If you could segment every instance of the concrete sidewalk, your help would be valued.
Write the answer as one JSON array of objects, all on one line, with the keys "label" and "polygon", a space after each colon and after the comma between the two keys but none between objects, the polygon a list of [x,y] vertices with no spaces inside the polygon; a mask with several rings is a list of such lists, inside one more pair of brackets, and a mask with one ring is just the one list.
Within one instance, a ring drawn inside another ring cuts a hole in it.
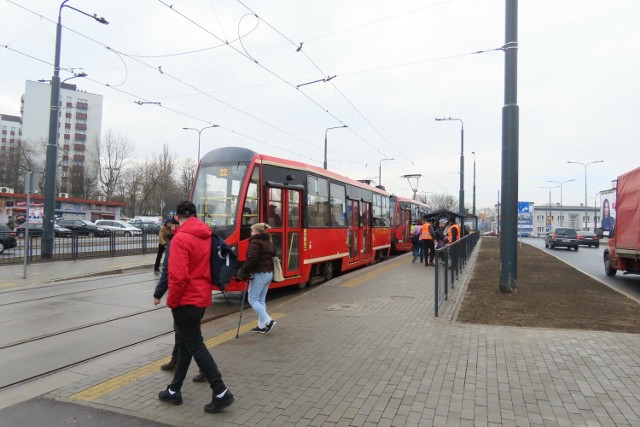
[{"label": "concrete sidewalk", "polygon": [[[409,254],[331,280],[285,302],[272,304],[268,309],[278,323],[270,335],[252,334],[247,331],[256,324],[252,310],[245,311],[240,339],[234,339],[238,317],[220,319],[205,325],[202,332],[236,401],[222,413],[211,416],[202,410],[211,397],[208,385],[186,381],[182,391],[185,404],[175,407],[159,401],[157,395],[170,381],[172,375],[157,369],[170,352],[171,342],[159,343],[156,349],[46,394],[46,398],[172,425],[261,426],[483,426],[587,426],[640,425],[640,335],[632,334],[460,324],[453,319],[465,287],[457,285],[441,308],[441,317],[433,317],[433,267],[412,263]],[[154,261],[149,254],[141,262],[148,264]],[[473,270],[474,255],[466,269]],[[198,369],[192,364],[190,375]]]}]

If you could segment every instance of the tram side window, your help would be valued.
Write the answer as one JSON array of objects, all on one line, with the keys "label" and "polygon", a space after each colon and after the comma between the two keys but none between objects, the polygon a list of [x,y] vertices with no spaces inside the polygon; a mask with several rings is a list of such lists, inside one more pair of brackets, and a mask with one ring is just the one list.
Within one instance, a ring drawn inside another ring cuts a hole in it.
[{"label": "tram side window", "polygon": [[309,226],[318,226],[323,227],[329,225],[329,189],[328,180],[310,175],[308,179],[307,213]]},{"label": "tram side window", "polygon": [[344,186],[332,183],[330,184],[331,196],[331,225],[335,227],[341,227],[346,225],[346,191]]},{"label": "tram side window", "polygon": [[383,197],[379,194],[373,194],[373,225],[378,227],[386,225],[383,219],[383,210],[382,201]]},{"label": "tram side window", "polygon": [[382,206],[382,226],[389,226],[390,224],[390,202],[388,197],[385,197],[381,196]]},{"label": "tram side window", "polygon": [[259,171],[256,167],[253,172],[247,191],[242,212],[242,226],[249,226],[258,222],[259,220],[259,213],[258,209],[259,203]]}]

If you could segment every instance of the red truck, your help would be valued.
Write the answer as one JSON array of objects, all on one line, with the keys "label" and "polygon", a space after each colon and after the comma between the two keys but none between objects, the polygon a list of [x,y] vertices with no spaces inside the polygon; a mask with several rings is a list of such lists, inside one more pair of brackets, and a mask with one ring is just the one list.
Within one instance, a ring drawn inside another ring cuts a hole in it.
[{"label": "red truck", "polygon": [[603,254],[605,272],[607,276],[614,276],[618,270],[622,271],[626,274],[640,274],[640,167],[637,168],[618,177],[617,183],[616,212],[615,224],[610,233],[607,246]]}]

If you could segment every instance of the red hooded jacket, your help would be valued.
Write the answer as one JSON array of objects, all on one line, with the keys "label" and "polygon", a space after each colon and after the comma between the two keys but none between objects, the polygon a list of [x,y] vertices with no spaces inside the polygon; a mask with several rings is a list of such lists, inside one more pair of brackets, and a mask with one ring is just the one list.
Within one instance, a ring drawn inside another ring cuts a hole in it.
[{"label": "red hooded jacket", "polygon": [[192,305],[201,308],[208,307],[212,301],[210,261],[212,231],[208,226],[195,217],[191,217],[179,226],[171,242],[171,248],[168,271],[168,287],[167,306],[171,308],[188,305]]}]

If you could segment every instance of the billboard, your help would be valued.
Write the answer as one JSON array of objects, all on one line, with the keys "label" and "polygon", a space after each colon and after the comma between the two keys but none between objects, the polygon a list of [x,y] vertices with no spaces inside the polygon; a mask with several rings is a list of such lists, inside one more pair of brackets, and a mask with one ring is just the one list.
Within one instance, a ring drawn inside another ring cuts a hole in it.
[{"label": "billboard", "polygon": [[608,192],[601,192],[601,227],[606,236],[608,233],[613,227],[615,221],[616,213],[616,191],[612,191]]}]

